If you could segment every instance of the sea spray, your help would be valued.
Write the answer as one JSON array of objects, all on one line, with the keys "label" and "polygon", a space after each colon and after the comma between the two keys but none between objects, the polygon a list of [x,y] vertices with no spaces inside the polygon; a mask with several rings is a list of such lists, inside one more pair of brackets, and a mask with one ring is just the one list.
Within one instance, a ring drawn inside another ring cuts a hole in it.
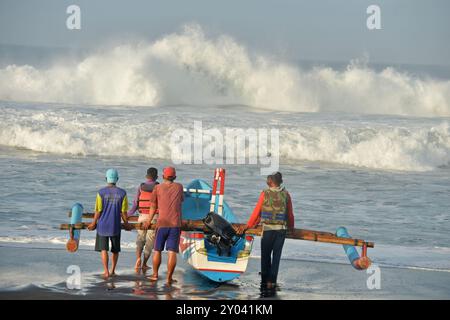
[{"label": "sea spray", "polygon": [[239,104],[261,109],[303,112],[337,111],[371,114],[395,114],[421,116],[450,116],[450,81],[417,77],[391,68],[375,71],[363,63],[351,62],[345,70],[340,71],[327,67],[317,67],[307,70],[251,50],[227,35],[209,38],[198,24],[184,26],[182,32],[166,35],[151,43],[141,42],[109,48],[100,48],[94,53],[76,62],[56,63],[51,67],[39,68],[29,65],[10,65],[0,70],[0,99],[12,101],[32,101],[86,104],[142,106],[160,106],[172,104],[188,104],[203,107],[209,105]]}]

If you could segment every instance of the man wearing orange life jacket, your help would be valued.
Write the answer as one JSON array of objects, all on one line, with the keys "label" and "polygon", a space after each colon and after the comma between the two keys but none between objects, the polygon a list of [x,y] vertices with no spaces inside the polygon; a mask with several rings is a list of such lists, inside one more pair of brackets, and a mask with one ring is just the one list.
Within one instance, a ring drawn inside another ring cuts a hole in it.
[{"label": "man wearing orange life jacket", "polygon": [[[140,184],[133,202],[133,206],[128,212],[128,216],[133,215],[137,210],[139,213],[138,222],[144,222],[149,219],[150,203],[151,196],[154,188],[157,184],[158,172],[156,168],[151,167],[147,171],[146,182]],[[136,260],[135,269],[137,272],[142,268],[143,272],[148,269],[147,263],[151,255],[155,237],[155,230],[138,230],[138,233],[136,243]],[[153,223],[156,223],[157,214],[153,219]],[[142,252],[144,256],[142,261]]]}]

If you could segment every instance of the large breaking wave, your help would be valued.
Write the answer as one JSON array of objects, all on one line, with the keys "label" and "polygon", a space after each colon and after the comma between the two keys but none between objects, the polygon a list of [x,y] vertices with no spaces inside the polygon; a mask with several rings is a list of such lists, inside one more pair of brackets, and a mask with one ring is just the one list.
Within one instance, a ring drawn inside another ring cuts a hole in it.
[{"label": "large breaking wave", "polygon": [[256,128],[260,126],[279,129],[280,158],[284,161],[297,163],[303,161],[323,162],[379,169],[414,171],[426,171],[450,164],[450,127],[447,119],[400,118],[391,116],[378,116],[377,120],[370,116],[346,116],[348,119],[341,119],[325,114],[305,114],[293,115],[289,113],[258,113],[235,110],[228,115],[223,108],[202,111],[195,107],[178,107],[169,111],[164,108],[84,108],[72,107],[16,105],[10,102],[7,106],[0,105],[0,145],[23,148],[42,152],[77,155],[124,156],[160,159],[172,159],[171,136],[176,129],[183,128],[193,133],[193,121],[202,119],[204,129],[216,128],[224,135],[228,127],[245,129],[252,126]]},{"label": "large breaking wave", "polygon": [[274,110],[313,112],[324,111],[337,111],[378,114],[396,114],[422,116],[450,116],[450,81],[420,78],[388,68],[378,72],[364,65],[351,62],[343,72],[326,67],[318,67],[307,70],[251,51],[228,36],[207,37],[201,28],[196,24],[185,26],[182,32],[167,35],[154,42],[118,46],[109,50],[103,49],[77,62],[58,63],[49,68],[39,69],[30,65],[10,65],[0,70],[0,100],[53,102],[83,104],[150,106],[177,104],[207,105],[212,104],[239,104]]}]

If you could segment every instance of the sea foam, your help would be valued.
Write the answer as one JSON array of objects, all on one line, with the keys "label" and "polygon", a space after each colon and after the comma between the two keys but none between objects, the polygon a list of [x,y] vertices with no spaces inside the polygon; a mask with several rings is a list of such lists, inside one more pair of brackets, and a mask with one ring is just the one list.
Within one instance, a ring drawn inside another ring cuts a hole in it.
[{"label": "sea foam", "polygon": [[392,68],[376,71],[363,64],[351,62],[345,70],[335,70],[329,67],[317,67],[305,70],[269,55],[254,52],[227,35],[208,37],[198,24],[184,26],[181,32],[166,35],[150,43],[143,42],[100,49],[79,61],[59,62],[48,68],[38,68],[31,65],[10,65],[0,70],[0,100],[50,102],[84,104],[145,106],[159,106],[173,104],[188,104],[202,106],[213,104],[239,104],[262,109],[307,112],[338,111],[374,114],[395,114],[419,116],[450,116],[450,81],[416,77]]},{"label": "sea foam", "polygon": [[[255,126],[263,125],[279,130],[279,153],[281,163],[320,162],[387,170],[416,171],[426,171],[450,165],[450,127],[447,119],[425,119],[407,118],[400,120],[391,116],[382,116],[379,121],[367,116],[347,116],[347,121],[337,117],[335,121],[325,118],[327,114],[301,114],[296,117],[288,113],[258,113],[236,110],[229,115],[224,113],[218,123],[216,118],[223,109],[214,109],[215,112],[202,112],[194,107],[181,107],[171,110],[170,122],[166,120],[168,113],[165,108],[135,109],[122,108],[117,110],[89,107],[82,109],[75,106],[59,108],[53,105],[37,107],[14,103],[15,106],[0,106],[0,145],[50,153],[87,156],[138,157],[150,159],[172,159],[171,136],[177,129],[183,128],[192,133],[195,119],[202,118],[204,129],[215,128],[224,135],[228,127],[246,129],[251,122]],[[203,148],[211,147],[214,141],[205,141]],[[272,121],[267,122],[268,116]]]}]

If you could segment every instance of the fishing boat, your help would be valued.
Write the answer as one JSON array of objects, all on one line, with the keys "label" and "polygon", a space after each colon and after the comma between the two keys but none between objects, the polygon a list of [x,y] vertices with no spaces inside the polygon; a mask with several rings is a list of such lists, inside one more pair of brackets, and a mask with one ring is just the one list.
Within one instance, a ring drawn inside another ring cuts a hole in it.
[{"label": "fishing boat", "polygon": [[[254,239],[249,235],[241,237],[236,236],[232,230],[231,224],[238,222],[232,210],[223,198],[224,194],[225,169],[217,168],[214,175],[213,187],[203,180],[195,179],[188,184],[185,189],[185,197],[182,208],[182,220],[203,220],[208,228],[209,232],[197,231],[182,231],[180,242],[180,251],[184,260],[196,271],[203,276],[215,282],[227,282],[239,277],[246,270]],[[217,187],[220,182],[220,188]]]},{"label": "fishing boat", "polygon": [[[246,271],[254,240],[254,236],[261,236],[263,232],[261,225],[246,230],[245,235],[240,236],[234,231],[234,227],[243,227],[238,222],[232,210],[224,200],[225,176],[225,170],[221,168],[216,168],[212,188],[205,180],[197,179],[190,182],[184,190],[184,200],[182,206],[181,236],[179,248],[183,258],[193,269],[203,276],[215,282],[226,282],[237,278]],[[371,261],[367,256],[367,248],[374,248],[374,243],[360,239],[351,238],[345,227],[339,227],[335,233],[302,229],[292,229],[287,234],[285,238],[343,245],[344,250],[352,266],[358,270],[366,270],[371,265]],[[70,252],[77,252],[81,229],[86,229],[89,224],[81,220],[85,218],[92,219],[95,213],[83,213],[83,207],[77,202],[69,213],[70,223],[60,225],[60,230],[69,230],[69,238],[66,249]],[[131,216],[128,221],[135,222],[121,227],[142,230],[142,225],[138,221],[138,216]],[[356,251],[357,246],[362,248],[361,255]],[[152,224],[149,229],[156,229],[156,224]]]}]

